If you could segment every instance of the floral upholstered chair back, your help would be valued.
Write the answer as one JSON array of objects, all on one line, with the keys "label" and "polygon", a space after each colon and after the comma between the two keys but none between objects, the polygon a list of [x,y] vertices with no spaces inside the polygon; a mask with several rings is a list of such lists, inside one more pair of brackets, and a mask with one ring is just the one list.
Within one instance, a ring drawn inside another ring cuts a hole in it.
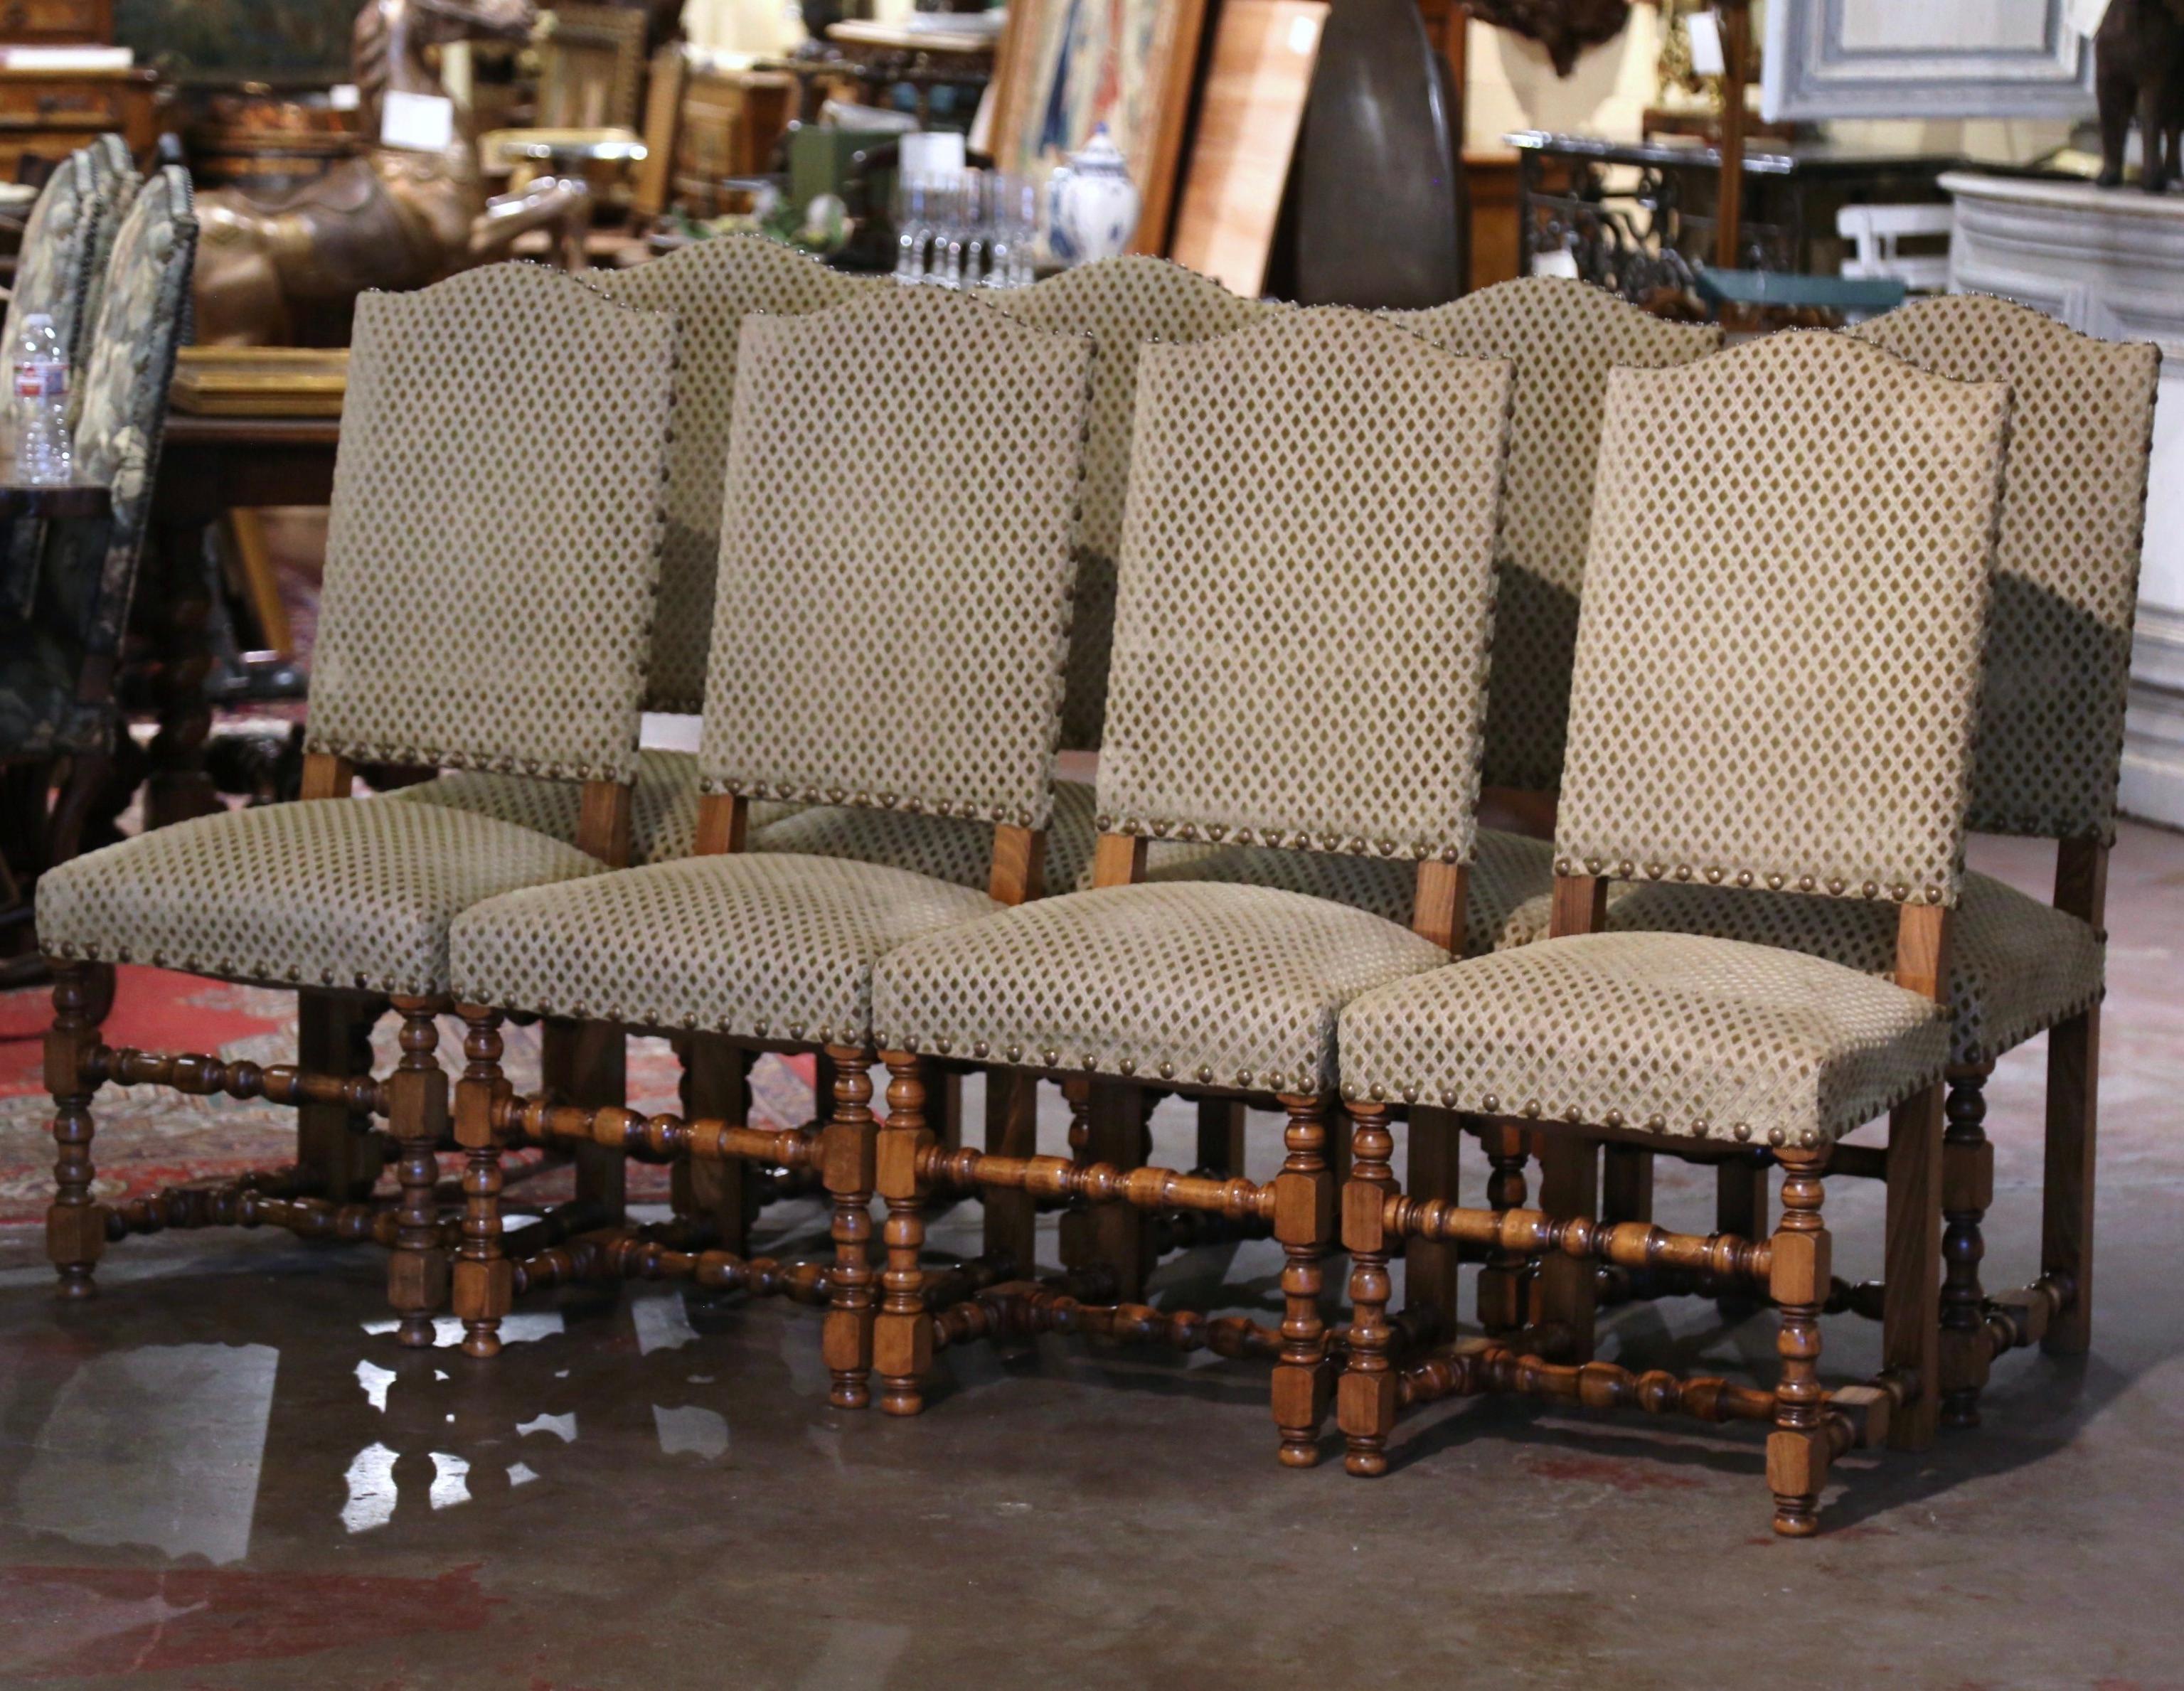
[{"label": "floral upholstered chair back", "polygon": [[723,509],[722,500],[742,319],[752,312],[797,316],[851,300],[892,280],[853,276],[760,235],[727,235],[695,243],[678,253],[621,271],[592,271],[586,276],[612,298],[635,308],[675,314],[682,335],[671,450],[658,614],[646,683],[646,709],[694,715],[702,710]]},{"label": "floral upholstered chair back", "polygon": [[26,317],[37,312],[51,314],[63,353],[74,363],[103,223],[109,203],[99,184],[90,147],[70,153],[56,166],[30,212],[21,239],[14,282],[4,320],[4,353],[10,362]]},{"label": "floral upholstered chair back", "polygon": [[1719,348],[1719,327],[1668,323],[1591,284],[1563,278],[1524,277],[1491,286],[1439,307],[1389,314],[1437,344],[1465,356],[1509,359],[1516,371],[1500,537],[1495,675],[1485,735],[1483,777],[1487,786],[1538,792],[1553,791],[1561,776],[1594,478],[1610,372],[1618,366],[1663,367],[1685,364]]},{"label": "floral upholstered chair back", "polygon": [[[121,136],[110,132],[102,135],[83,150],[90,158],[96,193],[103,199],[103,214],[98,219],[93,236],[92,260],[81,317],[82,332],[74,357],[78,365],[88,361],[101,313],[103,299],[120,231],[144,181]],[[72,405],[79,416],[83,398],[81,382],[71,393]]]},{"label": "floral upholstered chair back", "polygon": [[1930,370],[1958,380],[2009,382],[2012,406],[1970,826],[1975,831],[2111,843],[2114,835],[2159,356],[2156,346],[2094,340],[2027,306],[1970,293],[1914,301],[1849,331]]}]

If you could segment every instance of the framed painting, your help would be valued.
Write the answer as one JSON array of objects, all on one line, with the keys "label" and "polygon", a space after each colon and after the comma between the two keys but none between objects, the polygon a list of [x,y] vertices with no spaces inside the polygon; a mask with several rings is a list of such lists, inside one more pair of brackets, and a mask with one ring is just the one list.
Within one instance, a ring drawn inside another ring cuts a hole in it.
[{"label": "framed painting", "polygon": [[2074,27],[2070,0],[1925,0],[1914,6],[1896,0],[1769,0],[1763,66],[1763,112],[1769,121],[1815,119],[2031,117],[2075,120],[2094,109],[2092,43]]},{"label": "framed painting", "polygon": [[1207,0],[1012,0],[996,64],[990,149],[1000,170],[1041,180],[1103,125],[1126,161],[1144,205],[1131,250],[1162,253],[1173,209],[1178,162]]}]

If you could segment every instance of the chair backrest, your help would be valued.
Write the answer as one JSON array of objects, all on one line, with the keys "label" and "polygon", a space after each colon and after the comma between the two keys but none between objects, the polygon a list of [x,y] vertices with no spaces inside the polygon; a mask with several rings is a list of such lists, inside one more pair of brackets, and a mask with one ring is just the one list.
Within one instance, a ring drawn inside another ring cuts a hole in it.
[{"label": "chair backrest", "polygon": [[369,293],[359,300],[335,483],[306,741],[309,752],[361,760],[514,771],[574,780],[629,782],[637,776],[639,711],[655,606],[677,333],[673,318],[618,304],[579,279],[528,264],[502,264],[467,272],[413,293]]},{"label": "chair backrest", "polygon": [[[1893,278],[1914,290],[1933,291],[1947,286],[1949,266],[1947,247],[1953,229],[1954,209],[1948,204],[1897,203],[1840,207],[1836,221],[1839,236],[1855,243],[1855,256],[1843,259],[1839,273],[1847,278]],[[1897,246],[1904,237],[1939,239],[1943,249],[1937,253],[1903,254]]]},{"label": "chair backrest", "polygon": [[10,360],[26,315],[42,312],[51,315],[63,354],[73,364],[79,361],[79,342],[86,327],[84,307],[110,197],[94,167],[92,147],[73,151],[53,169],[26,219],[3,326],[5,356]]},{"label": "chair backrest", "polygon": [[1284,309],[1217,341],[1150,348],[1143,355],[1123,548],[1109,710],[1096,788],[1100,832],[1463,863],[1473,854],[1495,587],[1494,542],[1513,374],[1507,362],[1460,359],[1390,321],[1343,308]]},{"label": "chair backrest", "polygon": [[181,166],[164,166],[135,190],[111,244],[97,324],[86,336],[90,361],[77,387],[79,410],[75,435],[76,475],[111,489],[112,514],[91,640],[92,651],[109,652],[119,648],[149,512],[176,358],[187,323],[198,227],[189,175]]},{"label": "chair backrest", "polygon": [[120,230],[144,182],[126,144],[120,135],[110,131],[99,136],[83,151],[89,156],[96,192],[103,197],[104,212],[96,225],[75,359],[81,364],[92,356],[93,340],[101,316],[101,304],[111,266],[112,254]]},{"label": "chair backrest", "polygon": [[742,318],[752,311],[792,316],[835,304],[892,281],[851,277],[770,238],[732,234],[695,243],[682,252],[624,270],[589,272],[587,278],[624,305],[674,314],[681,325],[682,340],[666,498],[667,526],[661,559],[659,609],[646,681],[646,709],[694,715],[702,709],[722,515],[722,492]]},{"label": "chair backrest", "polygon": [[890,287],[827,311],[794,318],[749,317],[743,331],[699,767],[707,793],[932,812],[1038,830],[1049,818],[1091,342],[1016,322],[976,297],[921,287]]},{"label": "chair backrest", "polygon": [[1105,715],[1114,615],[1116,564],[1121,536],[1139,354],[1148,342],[1193,342],[1225,333],[1253,320],[1267,308],[1164,259],[1133,255],[1105,259],[1065,271],[995,303],[1013,317],[1059,332],[1089,333],[1095,345],[1061,742],[1070,750],[1098,747]]},{"label": "chair backrest", "polygon": [[2097,341],[2025,306],[1986,296],[1958,295],[1911,303],[1850,331],[1926,369],[1959,380],[2009,382],[2011,419],[1969,826],[1975,831],[2111,843],[2114,835],[2159,353],[2153,345]]},{"label": "chair backrest", "polygon": [[1666,367],[1698,359],[1720,346],[1719,326],[1668,323],[1597,287],[1573,279],[1540,276],[1507,281],[1428,309],[1393,314],[1396,320],[1451,351],[1473,357],[1507,359],[1516,369],[1501,533],[1495,681],[1488,708],[1483,778],[1489,786],[1551,792],[1561,776],[1587,532],[1609,370],[1618,366]]},{"label": "chair backrest", "polygon": [[1841,334],[1779,333],[1679,370],[1614,372],[1604,428],[1555,848],[1557,875],[1711,882],[1947,906],[1956,903],[2008,402],[2005,386],[1953,382]]}]

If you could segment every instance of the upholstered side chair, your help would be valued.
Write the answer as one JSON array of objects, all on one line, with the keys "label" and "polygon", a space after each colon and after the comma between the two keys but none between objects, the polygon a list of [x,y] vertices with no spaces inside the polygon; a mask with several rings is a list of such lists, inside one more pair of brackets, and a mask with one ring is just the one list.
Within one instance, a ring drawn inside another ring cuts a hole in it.
[{"label": "upholstered side chair", "polygon": [[[106,213],[98,220],[81,321],[86,337],[94,336],[101,320],[101,299],[112,274],[112,256],[120,230],[144,179],[121,136],[109,132],[98,136],[84,151],[89,155],[95,193],[103,197]],[[86,337],[78,348],[75,356],[79,362],[88,362],[94,342]],[[80,385],[71,401],[80,408],[81,388]]]},{"label": "upholstered side chair", "polygon": [[95,146],[73,151],[57,165],[35,201],[25,225],[3,329],[11,357],[26,316],[41,311],[52,316],[59,345],[72,367],[79,364],[79,342],[86,326],[86,303],[103,240],[110,240],[107,222],[114,210],[114,183],[102,165]]},{"label": "upholstered side chair", "polygon": [[[2008,382],[2014,398],[1968,826],[1971,831],[2054,840],[2058,851],[2053,903],[2044,903],[1986,875],[1967,873],[1953,928],[1947,995],[1953,1015],[1945,1159],[1942,1424],[1973,1425],[1992,1359],[2011,1347],[2039,1343],[2055,1354],[2082,1354],[2090,1342],[2098,1005],[2104,987],[2104,865],[2113,837],[2159,358],[2155,347],[2092,340],[2021,304],[1962,294],[1912,303],[1850,332],[1952,379]],[[1608,926],[1616,931],[1701,932],[1802,950],[1876,975],[1894,967],[1893,931],[1885,909],[1785,891],[1742,897],[1707,886],[1618,883],[1610,892]],[[2048,1031],[2046,1186],[2039,1276],[2032,1285],[1990,1299],[1981,1286],[1981,1223],[1994,1181],[1982,1088],[1999,1055]],[[1723,1230],[1749,1233],[1764,1226],[1769,1157],[1753,1151],[1718,1165]],[[1857,1308],[1873,1308],[1869,1288],[1841,1288]],[[1536,903],[1518,921],[1543,926],[1546,911]]]},{"label": "upholstered side chair", "polygon": [[[56,967],[56,1021],[46,1049],[59,1159],[47,1239],[65,1293],[83,1296],[106,1241],[134,1231],[242,1220],[399,1243],[389,1282],[404,1343],[428,1344],[448,1271],[433,1152],[447,1121],[447,1078],[436,1062],[433,1015],[446,1004],[448,923],[464,905],[517,887],[590,876],[625,858],[643,678],[656,586],[677,329],[671,317],[618,306],[579,281],[529,264],[476,270],[411,295],[367,295],[359,304],[345,426],[337,468],[302,801],[216,815],[147,833],[50,870],[37,887],[39,940]],[[189,1188],[110,1210],[92,1198],[92,1103],[107,1082],[272,1099],[309,1112],[303,1169],[214,1191]],[[299,990],[304,1049],[293,1066],[109,1049],[98,1031],[120,962]],[[475,813],[349,797],[353,760],[520,771],[583,787],[582,849]],[[387,1117],[398,1157],[399,1201],[390,1211],[340,1200],[367,1195],[384,1160],[369,1121]],[[370,1076],[367,1032],[389,999],[402,1018],[400,1066],[382,1081]],[[540,452],[584,472],[541,481]],[[157,182],[138,197],[136,214],[151,211]]]},{"label": "upholstered side chair", "polygon": [[[489,1356],[514,1293],[560,1277],[568,1256],[511,1263],[500,1252],[497,1155],[505,1143],[593,1143],[658,1157],[819,1171],[833,1202],[834,1264],[825,1279],[824,1349],[837,1406],[867,1404],[878,1313],[868,1251],[878,1140],[870,1101],[872,968],[891,945],[991,915],[1035,894],[1049,822],[1091,341],[1021,325],[974,296],[893,287],[822,313],[747,319],[742,329],[699,765],[703,791],[694,855],[559,889],[545,887],[477,904],[454,924],[452,958],[472,1061],[458,1091],[457,1136],[472,1155],[472,1206],[454,1289],[470,1354]],[[512,1097],[499,1068],[499,1024],[508,1010],[726,1041],[742,1049],[824,1053],[833,1096],[824,1126],[759,1132],[733,1115],[687,1120]],[[976,889],[882,863],[749,848],[750,808],[759,802],[844,804],[977,822],[989,832],[988,883]],[[776,1276],[728,1250],[675,1255],[702,1282],[788,1289]],[[891,1056],[890,1128],[911,1132],[923,1100],[917,1063]],[[895,1258],[918,1256],[910,1220],[889,1221],[889,1309],[897,1302]],[[627,1238],[587,1243],[585,1264],[635,1262]]]},{"label": "upholstered side chair", "polygon": [[[1062,1259],[1072,1269],[1139,1255],[1141,1211],[1184,1210],[1269,1220],[1285,1252],[1283,1324],[1233,1336],[1277,1357],[1273,1407],[1285,1463],[1313,1463],[1327,1393],[1321,1260],[1333,1243],[1336,1183],[1324,1151],[1335,1014],[1361,991],[1438,966],[1462,948],[1465,878],[1472,861],[1493,597],[1493,543],[1512,376],[1506,363],[1457,359],[1395,324],[1346,310],[1285,310],[1200,346],[1156,346],[1142,354],[1098,796],[1095,886],[905,945],[881,959],[874,981],[874,1023],[891,1070],[908,1075],[928,1055],[1000,1071],[1101,1081],[1100,1094],[1131,1115],[1138,1085],[1272,1104],[1288,1117],[1283,1169],[1266,1184],[1104,1160],[1091,1136],[1089,1089],[1073,1093],[1072,1157],[940,1149],[889,1121],[880,1189],[888,1201],[891,1404],[917,1407],[928,1321],[910,1239],[928,1192],[1009,1189],[1069,1199]],[[1146,882],[1145,859],[1155,839],[1372,855],[1407,865],[1414,904],[1404,923],[1285,889],[1228,882]],[[1061,1307],[1023,1281],[977,1299],[963,1332],[1019,1329]],[[1071,1324],[1204,1333],[1204,1321],[1130,1308],[1067,1309]]]},{"label": "upholstered side chair", "polygon": [[[1357,1123],[1352,1177],[1344,1207],[1354,1310],[1339,1407],[1353,1473],[1379,1474],[1400,1401],[1491,1389],[1772,1423],[1767,1463],[1779,1532],[1810,1533],[1830,1459],[1858,1441],[1923,1448],[1937,1412],[1942,1077],[1948,1058],[1947,940],[1963,887],[1962,848],[2008,410],[2005,386],[1949,381],[1845,337],[1781,334],[1679,370],[1618,370],[1611,380],[1558,811],[1551,935],[1361,997],[1340,1023],[1342,1087]],[[1769,1240],[1667,1233],[1643,1221],[1598,1222],[1591,1202],[1474,1209],[1404,1196],[1389,1169],[1388,1112],[1423,1104],[1492,1117],[1547,1141],[1600,1132],[1647,1147],[1697,1142],[1769,1147],[1788,1171],[1783,1220]],[[1770,1392],[1591,1362],[1596,1274],[1601,1263],[1764,1285],[1780,1310],[1781,1375]],[[1765,944],[1687,935],[1602,932],[1608,879],[1712,887],[1745,898],[1785,888],[1885,910],[1897,932],[1892,979]],[[1819,1316],[1831,1284],[1821,1180],[1837,1139],[1888,1114],[1888,1265],[1881,1379],[1829,1393],[1819,1380]],[[1536,1280],[1529,1325],[1463,1343],[1399,1371],[1384,1310],[1390,1248],[1418,1232],[1490,1250]]]}]

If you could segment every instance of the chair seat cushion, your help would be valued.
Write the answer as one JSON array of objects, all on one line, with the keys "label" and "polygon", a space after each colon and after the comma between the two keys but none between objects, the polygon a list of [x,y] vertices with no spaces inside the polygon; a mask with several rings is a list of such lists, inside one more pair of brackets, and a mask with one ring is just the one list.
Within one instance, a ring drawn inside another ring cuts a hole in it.
[{"label": "chair seat cushion", "polygon": [[[2104,947],[2090,925],[1990,876],[1968,872],[1950,929],[1949,997],[1953,1014],[1951,1063],[1982,1067],[2019,1043],[2083,1011],[2100,998],[2104,988]],[[1870,974],[1886,976],[1893,970],[1898,911],[1892,903],[1659,882],[1617,884],[1610,895],[1609,930],[1705,934],[1806,953]],[[1518,908],[1507,925],[1515,943],[1545,936],[1548,901],[1542,896]]]},{"label": "chair seat cushion", "polygon": [[441,806],[335,798],[228,811],[158,829],[63,864],[41,878],[36,899],[41,946],[53,956],[140,963],[236,979],[428,996],[448,988],[448,926],[465,907],[515,889],[601,875],[605,866],[571,847],[505,821]]},{"label": "chair seat cushion", "polygon": [[1900,987],[1824,960],[1758,945],[1688,935],[1610,933],[1543,941],[1450,966],[1361,998],[1343,1015],[1340,1034],[1344,1094],[1426,1103],[1487,1115],[1518,1116],[1714,1139],[1813,1148],[1833,1141],[1942,1076],[1947,1054],[1947,1025],[1939,1006]]},{"label": "chair seat cushion", "polygon": [[883,959],[874,980],[876,1036],[892,1047],[1035,1066],[1272,1092],[1318,1093],[1334,1083],[1334,1023],[1343,1004],[1360,993],[1446,962],[1446,954],[1424,938],[1373,915],[1284,890],[1212,882],[1117,887],[1041,899],[968,927],[907,945]]},{"label": "chair seat cushion", "polygon": [[[1369,912],[1406,926],[1412,917],[1417,872],[1414,864],[1402,859],[1262,848],[1218,847],[1156,842],[1148,854],[1147,880],[1239,882],[1284,888]],[[1474,955],[1513,943],[1512,915],[1551,890],[1553,876],[1552,843],[1502,831],[1480,829],[1468,882],[1465,921],[1466,954]]]},{"label": "chair seat cushion", "polygon": [[518,1011],[814,1043],[864,1044],[870,1032],[872,964],[889,948],[1002,909],[988,895],[890,867],[802,855],[744,853],[681,859],[481,904],[465,912],[451,937],[454,988],[464,999]]},{"label": "chair seat cushion", "polygon": [[[454,770],[384,796],[396,801],[442,806],[498,818],[573,845],[577,840],[582,793],[580,783],[514,774]],[[641,865],[688,857],[694,850],[700,793],[696,754],[691,752],[649,748],[643,749],[632,799],[631,862]],[[795,806],[762,802],[751,806],[750,826],[754,832],[794,812]]]}]

